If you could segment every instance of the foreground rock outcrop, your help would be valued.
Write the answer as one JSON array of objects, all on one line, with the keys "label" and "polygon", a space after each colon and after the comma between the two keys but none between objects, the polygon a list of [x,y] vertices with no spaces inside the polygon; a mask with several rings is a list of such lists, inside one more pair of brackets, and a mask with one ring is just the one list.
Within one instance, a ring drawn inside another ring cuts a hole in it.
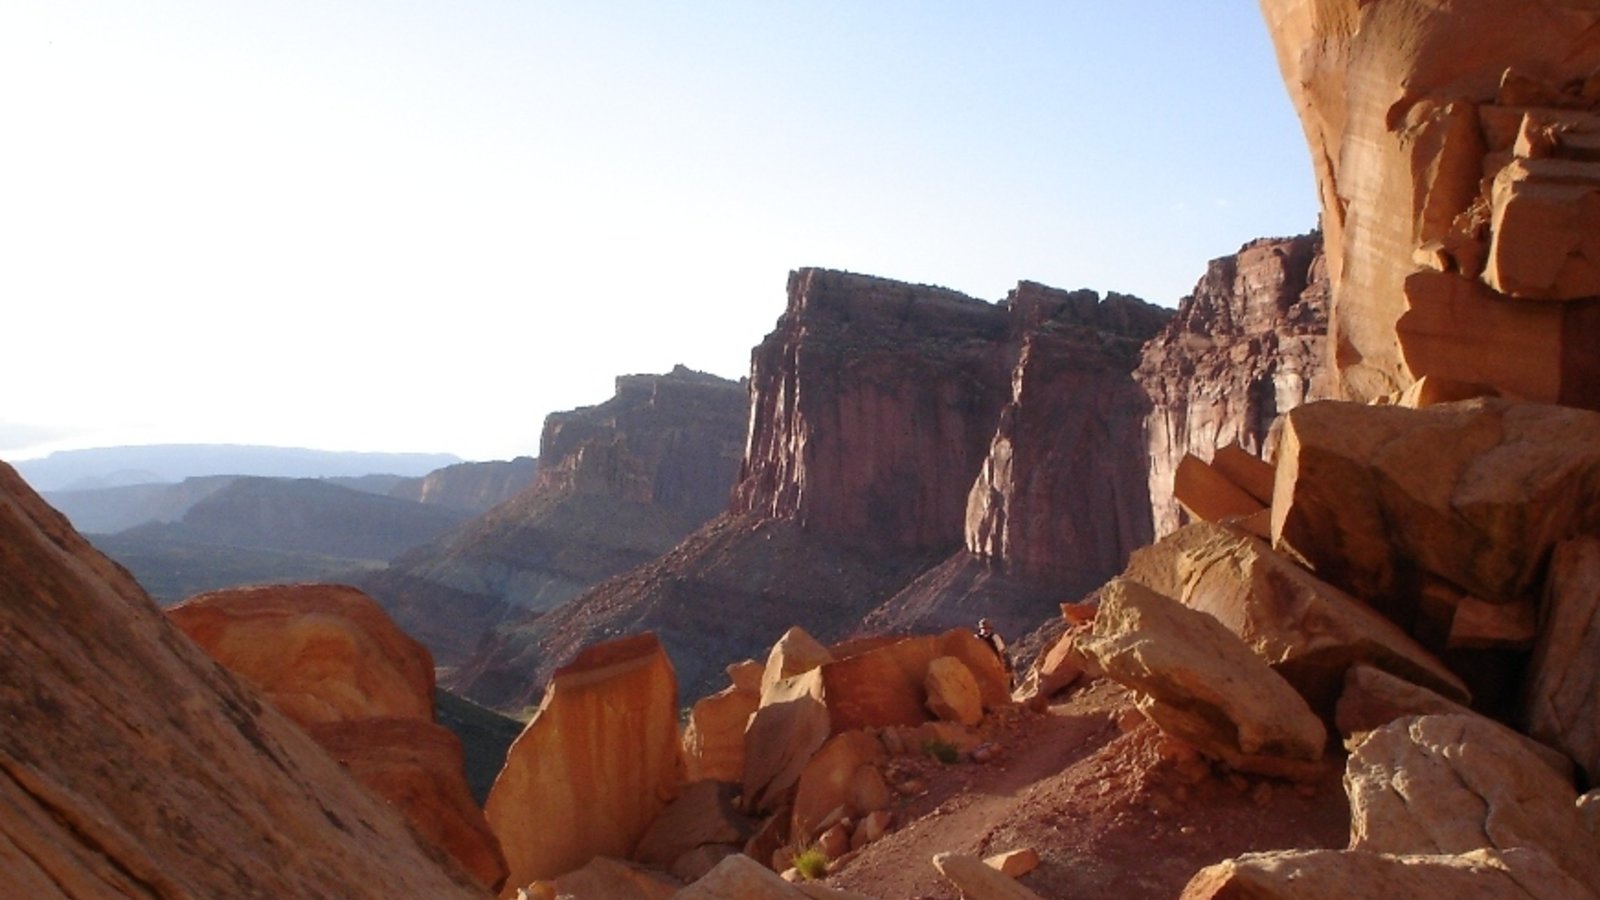
[{"label": "foreground rock outcrop", "polygon": [[499,845],[465,781],[463,744],[451,731],[435,722],[433,664],[427,650],[401,632],[372,600],[353,588],[331,585],[289,585],[228,589],[195,597],[167,610],[167,617],[211,657],[256,688],[299,725],[365,785],[402,811],[420,834],[451,855],[485,887],[498,888],[508,873]]},{"label": "foreground rock outcrop", "polygon": [[1261,0],[1285,81],[1302,119],[1321,196],[1333,297],[1330,329],[1342,395],[1362,402],[1403,390],[1423,376],[1483,384],[1524,399],[1594,408],[1600,405],[1600,373],[1592,349],[1600,332],[1600,244],[1596,244],[1600,167],[1592,153],[1600,98],[1592,74],[1600,64],[1600,8],[1569,0],[1406,2]]},{"label": "foreground rock outcrop", "polygon": [[1279,415],[1307,402],[1332,397],[1334,388],[1326,341],[1329,286],[1321,233],[1288,238],[1263,238],[1244,245],[1237,254],[1212,260],[1193,292],[1182,300],[1176,316],[1144,348],[1135,377],[1149,397],[1150,409],[1145,429],[1149,455],[1148,481],[1156,537],[1175,530],[1182,521],[1174,493],[1175,473],[1187,453],[1209,462],[1218,449],[1234,443],[1256,456],[1266,456],[1273,447],[1272,425]]},{"label": "foreground rock outcrop", "polygon": [[230,896],[245,890],[271,896],[484,896],[440,854],[420,845],[400,816],[361,787],[300,729],[248,687],[223,671],[171,625],[125,572],[94,550],[8,468],[0,465],[0,629],[9,636],[0,660],[0,784],[0,845],[7,863],[0,867],[0,894],[19,897]]}]

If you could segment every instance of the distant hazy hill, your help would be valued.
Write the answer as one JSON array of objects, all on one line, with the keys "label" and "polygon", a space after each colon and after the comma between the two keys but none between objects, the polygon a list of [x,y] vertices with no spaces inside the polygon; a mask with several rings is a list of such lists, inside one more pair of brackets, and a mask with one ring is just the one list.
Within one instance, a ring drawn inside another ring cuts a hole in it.
[{"label": "distant hazy hill", "polygon": [[56,452],[42,459],[17,462],[13,465],[36,492],[75,490],[157,482],[177,482],[186,478],[213,475],[250,475],[289,478],[351,477],[380,473],[404,476],[420,476],[462,461],[452,454],[343,452],[248,445],[177,444],[100,448]]},{"label": "distant hazy hill", "polygon": [[236,476],[207,476],[186,479],[179,483],[150,483],[91,489],[41,492],[46,501],[67,516],[77,530],[87,534],[110,534],[151,522],[174,522],[180,520],[194,504],[232,483]]},{"label": "distant hazy hill", "polygon": [[95,545],[127,567],[152,594],[165,601],[176,600],[200,590],[252,582],[344,579],[442,535],[469,518],[467,512],[355,490],[321,479],[235,478],[193,504],[177,522],[149,523],[114,535],[94,537]]}]

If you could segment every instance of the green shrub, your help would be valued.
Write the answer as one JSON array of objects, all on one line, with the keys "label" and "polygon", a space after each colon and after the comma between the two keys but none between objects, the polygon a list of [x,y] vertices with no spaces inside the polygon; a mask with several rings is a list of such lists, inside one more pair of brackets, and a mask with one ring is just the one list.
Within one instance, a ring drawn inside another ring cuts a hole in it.
[{"label": "green shrub", "polygon": [[958,762],[960,758],[959,750],[954,744],[939,740],[926,740],[922,745],[922,749],[925,754],[945,764],[953,764]]},{"label": "green shrub", "polygon": [[816,880],[826,876],[828,860],[824,853],[816,847],[811,847],[796,854],[792,861],[795,869],[807,880]]}]

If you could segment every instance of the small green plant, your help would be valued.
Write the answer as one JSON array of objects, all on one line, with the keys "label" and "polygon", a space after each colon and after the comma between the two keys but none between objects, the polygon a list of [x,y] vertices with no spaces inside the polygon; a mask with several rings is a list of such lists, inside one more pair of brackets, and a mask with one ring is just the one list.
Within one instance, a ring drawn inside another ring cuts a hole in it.
[{"label": "small green plant", "polygon": [[807,880],[816,880],[825,877],[827,873],[827,856],[818,848],[814,846],[801,851],[795,855],[792,862],[795,869]]},{"label": "small green plant", "polygon": [[958,762],[960,757],[958,748],[954,744],[941,740],[931,739],[923,742],[922,749],[925,754],[945,764],[954,764]]}]

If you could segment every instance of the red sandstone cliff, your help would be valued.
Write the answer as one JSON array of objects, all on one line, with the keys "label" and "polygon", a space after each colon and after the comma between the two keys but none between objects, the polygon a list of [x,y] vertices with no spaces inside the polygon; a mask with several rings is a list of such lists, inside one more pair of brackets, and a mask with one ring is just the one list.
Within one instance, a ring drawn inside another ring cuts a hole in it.
[{"label": "red sandstone cliff", "polygon": [[532,483],[538,471],[537,459],[524,456],[509,461],[503,460],[459,463],[436,470],[420,478],[404,479],[388,491],[389,496],[476,513],[481,513],[517,495]]},{"label": "red sandstone cliff", "polygon": [[1333,388],[1325,335],[1329,289],[1319,233],[1284,239],[1266,238],[1247,243],[1237,254],[1214,260],[1166,328],[1147,345],[1135,375],[1152,404],[1146,426],[1149,461],[1149,492],[1157,537],[1172,532],[1180,523],[1180,511],[1172,495],[1175,469],[1187,452],[1209,461],[1217,448],[1236,442],[1259,457],[1269,449],[1271,425],[1279,415],[1306,402],[1331,396]]}]

